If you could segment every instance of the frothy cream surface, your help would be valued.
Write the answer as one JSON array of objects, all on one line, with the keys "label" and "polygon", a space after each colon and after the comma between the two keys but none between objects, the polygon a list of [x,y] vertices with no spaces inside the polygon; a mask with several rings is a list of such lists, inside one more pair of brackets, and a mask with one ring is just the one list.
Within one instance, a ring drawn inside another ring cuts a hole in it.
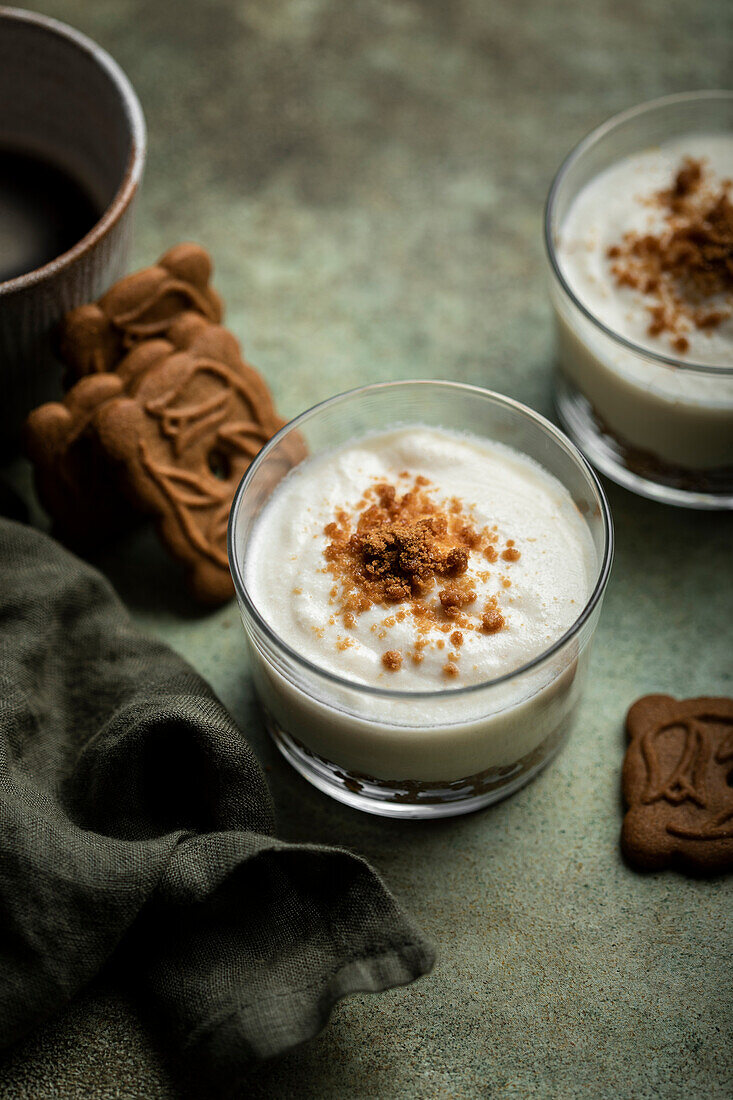
[{"label": "frothy cream surface", "polygon": [[[588,527],[564,487],[538,464],[516,450],[472,436],[416,425],[369,436],[304,461],[280,483],[258,519],[247,546],[244,564],[245,582],[253,602],[276,635],[317,666],[355,682],[404,691],[446,690],[493,679],[521,666],[550,647],[577,619],[590,595],[597,570],[596,555]],[[420,635],[416,618],[408,611],[400,617],[400,604],[372,604],[345,626],[334,578],[325,553],[330,541],[325,529],[341,511],[357,517],[365,491],[382,482],[394,485],[398,493],[408,491],[417,477],[427,478],[426,494],[440,507],[458,498],[476,529],[489,529],[499,555],[493,563],[472,550],[465,575],[477,598],[462,610],[476,627],[461,630],[462,644],[456,647],[451,639],[455,625],[446,615],[439,598],[440,580],[421,596],[421,601],[433,610],[436,619],[427,634]],[[501,613],[505,625],[494,634],[480,630],[481,610],[489,600]],[[390,671],[382,661],[387,650],[404,656],[398,671]],[[426,641],[418,664],[410,657],[420,636]],[[510,539],[519,554],[506,561],[501,554]],[[454,656],[458,673],[447,678],[445,665]]]},{"label": "frothy cream surface", "polygon": [[[733,366],[733,317],[715,327],[702,329],[691,326],[686,335],[689,345],[685,352],[671,350],[667,334],[649,335],[649,297],[633,287],[616,285],[607,249],[618,244],[627,232],[659,234],[665,228],[664,211],[650,200],[659,192],[670,187],[685,158],[702,161],[708,184],[714,188],[733,177],[733,134],[688,134],[621,160],[590,180],[575,198],[559,230],[557,252],[560,267],[569,285],[586,308],[613,331],[641,346],[661,354],[713,366]],[[705,383],[694,377],[679,379],[679,388],[693,391]],[[724,304],[713,299],[708,303],[712,308]]]}]

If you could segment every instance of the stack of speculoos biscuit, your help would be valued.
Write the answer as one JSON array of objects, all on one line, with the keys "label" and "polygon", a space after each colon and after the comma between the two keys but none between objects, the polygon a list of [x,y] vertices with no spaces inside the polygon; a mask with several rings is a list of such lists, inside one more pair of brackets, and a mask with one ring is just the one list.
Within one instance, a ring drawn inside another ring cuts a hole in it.
[{"label": "stack of speculoos biscuit", "polygon": [[263,378],[244,360],[235,337],[220,325],[223,304],[210,286],[211,262],[206,252],[194,244],[181,244],[166,252],[157,264],[120,280],[96,303],[83,306],[68,314],[61,327],[58,349],[66,368],[67,393],[62,401],[48,403],[31,412],[25,427],[26,450],[34,465],[38,496],[52,518],[56,535],[78,549],[101,543],[129,528],[143,513],[153,517],[163,544],[185,567],[192,594],[203,603],[219,604],[233,595],[226,550],[227,519],[233,496],[241,477],[263,444],[282,426]]}]

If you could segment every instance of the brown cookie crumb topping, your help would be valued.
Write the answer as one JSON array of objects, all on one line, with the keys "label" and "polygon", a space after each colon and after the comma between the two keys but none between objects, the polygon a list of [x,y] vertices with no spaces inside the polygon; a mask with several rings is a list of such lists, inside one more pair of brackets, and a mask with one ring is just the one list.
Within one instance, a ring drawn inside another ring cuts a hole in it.
[{"label": "brown cookie crumb topping", "polygon": [[377,499],[360,514],[353,532],[350,518],[344,510],[337,512],[336,521],[327,525],[324,532],[331,539],[324,553],[332,573],[349,588],[346,610],[360,612],[375,603],[396,603],[409,600],[427,591],[438,577],[457,578],[467,570],[470,543],[475,541],[477,534],[455,515],[440,511],[424,490],[425,478],[416,478],[412,489],[399,496],[394,485],[379,483],[371,491]]},{"label": "brown cookie crumb topping", "polygon": [[392,672],[397,671],[401,668],[402,662],[402,654],[396,650],[389,650],[384,653],[382,657],[382,662],[385,668]]},{"label": "brown cookie crumb topping", "polygon": [[692,326],[702,329],[714,329],[733,313],[733,204],[730,197],[732,181],[726,179],[715,189],[707,180],[703,162],[688,157],[680,167],[670,188],[653,196],[652,202],[663,210],[664,226],[658,233],[627,232],[619,243],[608,248],[607,255],[616,285],[630,287],[650,297],[648,335],[669,334],[671,347],[681,355],[689,350],[688,332]]},{"label": "brown cookie crumb topping", "polygon": [[439,592],[439,599],[445,613],[451,618],[455,618],[460,610],[465,606],[473,602],[476,598],[476,593],[474,589],[461,586],[454,584],[446,587]]},{"label": "brown cookie crumb topping", "polygon": [[481,624],[481,629],[488,634],[493,634],[498,632],[505,626],[505,621],[501,612],[494,606],[488,606],[482,615]]},{"label": "brown cookie crumb topping", "polygon": [[[397,624],[411,615],[417,636],[407,655],[415,665],[422,661],[424,648],[444,649],[446,644],[440,634],[449,633],[452,651],[442,669],[445,677],[457,677],[464,630],[495,634],[507,625],[493,598],[481,610],[471,608],[477,599],[476,578],[484,582],[490,574],[484,564],[498,560],[517,561],[521,555],[509,538],[502,552],[496,548],[499,538],[495,528],[479,527],[457,497],[440,504],[432,498],[429,479],[417,475],[406,490],[381,481],[366,489],[353,510],[337,509],[334,520],[323,529],[328,541],[324,551],[326,567],[335,580],[330,596],[345,627],[353,630],[358,616],[373,606],[387,607],[391,613],[370,628],[380,640]],[[395,673],[403,666],[403,652],[388,648],[381,657],[384,668]],[[472,553],[479,556],[482,566],[473,578],[469,570]],[[400,480],[409,479],[407,471],[399,475]]]}]

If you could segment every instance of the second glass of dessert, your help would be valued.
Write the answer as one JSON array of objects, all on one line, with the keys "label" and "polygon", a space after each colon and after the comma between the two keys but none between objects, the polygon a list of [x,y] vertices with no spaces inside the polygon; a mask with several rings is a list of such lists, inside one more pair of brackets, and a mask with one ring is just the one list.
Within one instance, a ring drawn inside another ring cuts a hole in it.
[{"label": "second glass of dessert", "polygon": [[294,420],[266,446],[248,470],[233,503],[229,532],[230,563],[250,650],[253,675],[272,735],[286,758],[317,787],[353,806],[384,815],[416,817],[465,813],[511,793],[537,773],[561,745],[580,697],[613,553],[609,510],[595,475],[573,445],[545,419],[506,397],[455,383],[415,381],[369,386],[331,399]]},{"label": "second glass of dessert", "polygon": [[672,96],[637,107],[614,118],[589,135],[568,157],[553,183],[546,210],[546,239],[558,338],[556,404],[563,426],[597,468],[627,488],[664,502],[702,508],[733,508],[733,92],[701,92]]}]

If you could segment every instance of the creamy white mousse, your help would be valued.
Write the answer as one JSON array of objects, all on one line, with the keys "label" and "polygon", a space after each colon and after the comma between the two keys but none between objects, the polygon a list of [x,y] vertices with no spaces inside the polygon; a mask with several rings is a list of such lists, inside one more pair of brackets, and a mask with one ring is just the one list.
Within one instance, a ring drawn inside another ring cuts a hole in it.
[{"label": "creamy white mousse", "polygon": [[[599,569],[590,529],[563,485],[530,458],[510,448],[474,436],[414,425],[369,436],[303,461],[280,482],[255,522],[244,551],[244,580],[252,602],[273,633],[300,656],[345,683],[324,678],[317,682],[295,669],[293,677],[254,646],[254,671],[259,692],[274,722],[316,754],[358,774],[393,780],[451,781],[522,761],[563,725],[578,696],[581,646],[571,641],[563,651],[531,671],[492,688],[490,698],[479,690],[459,691],[512,673],[552,647],[571,627],[586,606]],[[342,590],[328,556],[335,517],[347,515],[353,523],[371,506],[380,485],[394,485],[398,501],[419,480],[426,498],[440,511],[455,515],[458,509],[475,532],[485,532],[457,580],[476,597],[455,612],[444,608],[439,594],[452,584],[452,577],[438,577],[416,600],[428,613],[427,623],[413,611],[416,601],[374,602],[357,614],[345,616]],[[385,667],[385,653],[400,654],[399,667]],[[488,630],[483,628],[485,607],[493,609]],[[407,693],[400,699],[379,694],[381,690]]]},{"label": "creamy white mousse", "polygon": [[701,162],[706,192],[713,193],[733,177],[733,134],[688,134],[622,159],[589,180],[573,200],[555,237],[557,261],[569,287],[586,309],[608,329],[639,347],[676,362],[703,365],[708,371],[677,369],[637,354],[605,336],[555,290],[559,329],[559,366],[588,399],[597,415],[622,443],[648,452],[666,464],[693,469],[716,469],[733,464],[733,378],[719,368],[733,368],[733,323],[730,294],[712,295],[704,307],[725,315],[718,324],[700,327],[684,320],[676,335],[663,327],[654,332],[653,318],[654,296],[616,278],[610,250],[622,244],[627,235],[663,234],[669,226],[667,209],[655,198],[673,185],[678,172],[688,160]]},{"label": "creamy white mousse", "polygon": [[[655,301],[636,287],[618,284],[608,252],[621,243],[627,233],[660,235],[667,229],[666,208],[653,198],[671,187],[678,172],[687,160],[699,161],[704,171],[706,191],[717,192],[725,180],[733,180],[733,134],[729,135],[689,135],[619,161],[591,180],[575,198],[561,227],[557,254],[564,276],[582,303],[612,331],[651,351],[714,367],[733,366],[733,316],[729,316],[716,326],[699,328],[692,324],[685,328],[686,349],[672,348],[666,330],[650,335],[650,307]],[[681,391],[693,395],[697,389],[693,377],[681,373],[677,381]],[[728,312],[729,301],[721,295],[714,295],[708,308]]]},{"label": "creamy white mousse", "polygon": [[[596,566],[590,532],[566,490],[531,459],[498,444],[430,428],[413,428],[371,436],[300,465],[281,483],[257,523],[247,554],[245,579],[256,607],[276,634],[312,663],[350,681],[407,691],[431,691],[488,681],[515,670],[551,646],[575,622],[590,593]],[[364,491],[385,483],[395,487],[398,494],[410,491],[416,476],[427,479],[426,495],[435,505],[450,508],[454,498],[461,502],[475,530],[489,528],[496,561],[489,562],[482,551],[470,551],[465,575],[477,598],[462,610],[476,629],[463,629],[459,647],[449,642],[455,621],[444,613],[438,595],[449,581],[436,580],[420,599],[437,617],[424,634],[412,612],[400,616],[401,603],[373,604],[346,627],[339,611],[339,597],[325,552],[331,541],[325,530],[341,510],[357,518]],[[493,600],[504,619],[504,627],[489,635],[480,628],[482,608]],[[382,656],[391,650],[404,656],[398,671],[386,670]],[[447,678],[444,669],[449,652],[459,654],[458,674]],[[420,640],[427,641],[418,664],[408,656]],[[502,557],[510,540],[509,558]]]}]

